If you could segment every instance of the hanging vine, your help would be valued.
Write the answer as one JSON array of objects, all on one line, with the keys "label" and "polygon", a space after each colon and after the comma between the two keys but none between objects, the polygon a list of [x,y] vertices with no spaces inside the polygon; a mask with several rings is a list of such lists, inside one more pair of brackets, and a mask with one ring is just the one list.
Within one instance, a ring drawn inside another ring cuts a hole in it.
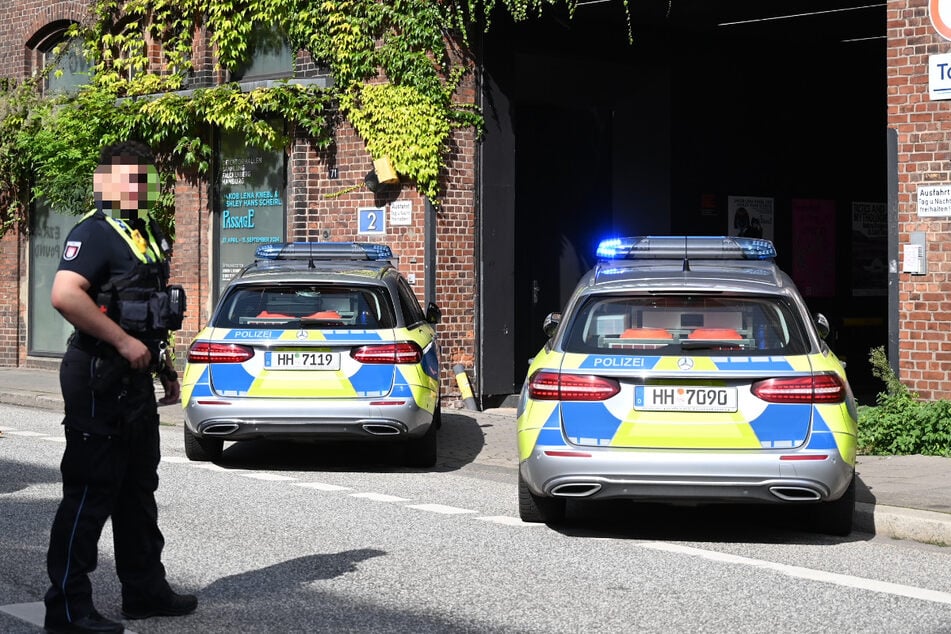
[{"label": "hanging vine", "polygon": [[[172,185],[177,168],[207,173],[212,155],[209,131],[214,128],[241,133],[249,145],[271,149],[283,148],[289,140],[267,123],[268,118],[280,117],[293,129],[305,129],[317,147],[329,147],[339,115],[353,126],[374,158],[389,156],[396,170],[424,195],[439,203],[439,177],[453,128],[481,128],[482,117],[472,104],[456,101],[456,90],[468,66],[450,53],[453,42],[465,42],[465,34],[477,21],[486,25],[497,6],[494,0],[94,0],[89,21],[71,26],[66,35],[80,39],[92,69],[89,83],[68,95],[42,96],[38,88],[56,63],[28,80],[0,82],[0,235],[24,220],[29,201],[42,196],[56,209],[81,214],[91,205],[90,177],[101,144],[138,137],[159,150],[165,183]],[[205,33],[220,68],[236,68],[249,60],[253,33],[275,28],[295,51],[307,52],[318,66],[328,69],[334,85],[325,88],[288,82],[244,92],[236,83],[185,91],[193,72],[197,34]],[[565,3],[573,10],[574,0],[503,0],[502,6],[518,21],[541,13],[546,6]],[[174,199],[168,188],[160,201],[160,213],[171,223]],[[162,62],[156,64],[155,51],[160,49]]]}]

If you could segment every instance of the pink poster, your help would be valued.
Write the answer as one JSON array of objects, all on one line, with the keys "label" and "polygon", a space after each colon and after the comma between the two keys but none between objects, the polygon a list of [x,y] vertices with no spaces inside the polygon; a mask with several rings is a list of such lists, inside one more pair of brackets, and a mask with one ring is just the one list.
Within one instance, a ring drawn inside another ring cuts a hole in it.
[{"label": "pink poster", "polygon": [[791,203],[792,217],[792,269],[791,276],[802,294],[807,297],[831,297],[835,295],[835,262],[836,252],[835,229],[836,212],[834,201],[819,199],[793,199]]}]

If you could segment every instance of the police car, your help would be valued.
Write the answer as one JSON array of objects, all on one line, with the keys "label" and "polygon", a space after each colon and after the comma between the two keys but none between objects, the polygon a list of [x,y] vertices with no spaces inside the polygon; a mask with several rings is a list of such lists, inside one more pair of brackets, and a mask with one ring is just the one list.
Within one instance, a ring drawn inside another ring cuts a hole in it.
[{"label": "police car", "polygon": [[774,264],[776,250],[770,241],[748,238],[665,236],[612,239],[598,246],[599,263],[581,280],[562,313],[549,315],[543,327],[550,340],[532,361],[520,397],[517,422],[519,509],[523,521],[556,523],[564,519],[567,500],[626,499],[667,502],[742,502],[800,505],[818,530],[843,536],[851,532],[854,508],[857,411],[843,366],[823,340],[830,330],[825,317],[811,315],[791,279]]},{"label": "police car", "polygon": [[410,286],[392,263],[392,251],[383,244],[296,242],[259,246],[254,262],[244,267],[225,289],[208,324],[190,344],[182,384],[182,401],[185,415],[184,444],[188,459],[218,461],[225,442],[264,438],[393,441],[404,445],[407,465],[427,468],[436,462],[437,430],[440,424],[439,361],[435,329],[441,311],[432,303],[424,313]]}]

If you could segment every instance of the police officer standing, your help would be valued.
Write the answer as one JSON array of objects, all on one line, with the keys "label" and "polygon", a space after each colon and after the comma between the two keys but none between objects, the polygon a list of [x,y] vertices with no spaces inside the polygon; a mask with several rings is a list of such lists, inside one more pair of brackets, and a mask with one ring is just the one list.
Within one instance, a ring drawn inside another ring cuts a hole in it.
[{"label": "police officer standing", "polygon": [[162,403],[178,401],[181,384],[164,351],[169,331],[180,327],[185,298],[181,288],[168,286],[170,245],[147,211],[159,193],[158,175],[150,149],[139,142],[126,142],[103,148],[93,181],[97,209],[84,217],[69,233],[51,291],[51,303],[75,328],[60,368],[60,382],[65,405],[65,451],[62,459],[63,497],[52,525],[47,563],[51,586],[45,596],[47,632],[123,632],[123,625],[99,615],[94,606],[89,575],[97,565],[98,541],[107,518],[112,518],[116,571],[122,587],[122,615],[129,619],[190,614],[197,608],[196,596],[175,593],[168,584],[161,558],[164,540],[157,523],[157,507],[154,495],[158,485],[159,419],[152,373],[158,373],[165,392]]}]

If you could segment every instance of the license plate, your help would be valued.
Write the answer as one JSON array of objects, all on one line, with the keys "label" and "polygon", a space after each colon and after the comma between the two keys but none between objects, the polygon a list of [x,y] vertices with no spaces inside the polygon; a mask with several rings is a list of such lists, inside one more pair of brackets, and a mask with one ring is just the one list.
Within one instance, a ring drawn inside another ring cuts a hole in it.
[{"label": "license plate", "polygon": [[735,387],[683,386],[635,386],[635,399],[634,408],[638,410],[659,411],[713,412],[737,412],[737,393]]},{"label": "license plate", "polygon": [[279,370],[340,370],[340,353],[313,351],[272,351],[265,353],[264,365],[266,369]]}]

